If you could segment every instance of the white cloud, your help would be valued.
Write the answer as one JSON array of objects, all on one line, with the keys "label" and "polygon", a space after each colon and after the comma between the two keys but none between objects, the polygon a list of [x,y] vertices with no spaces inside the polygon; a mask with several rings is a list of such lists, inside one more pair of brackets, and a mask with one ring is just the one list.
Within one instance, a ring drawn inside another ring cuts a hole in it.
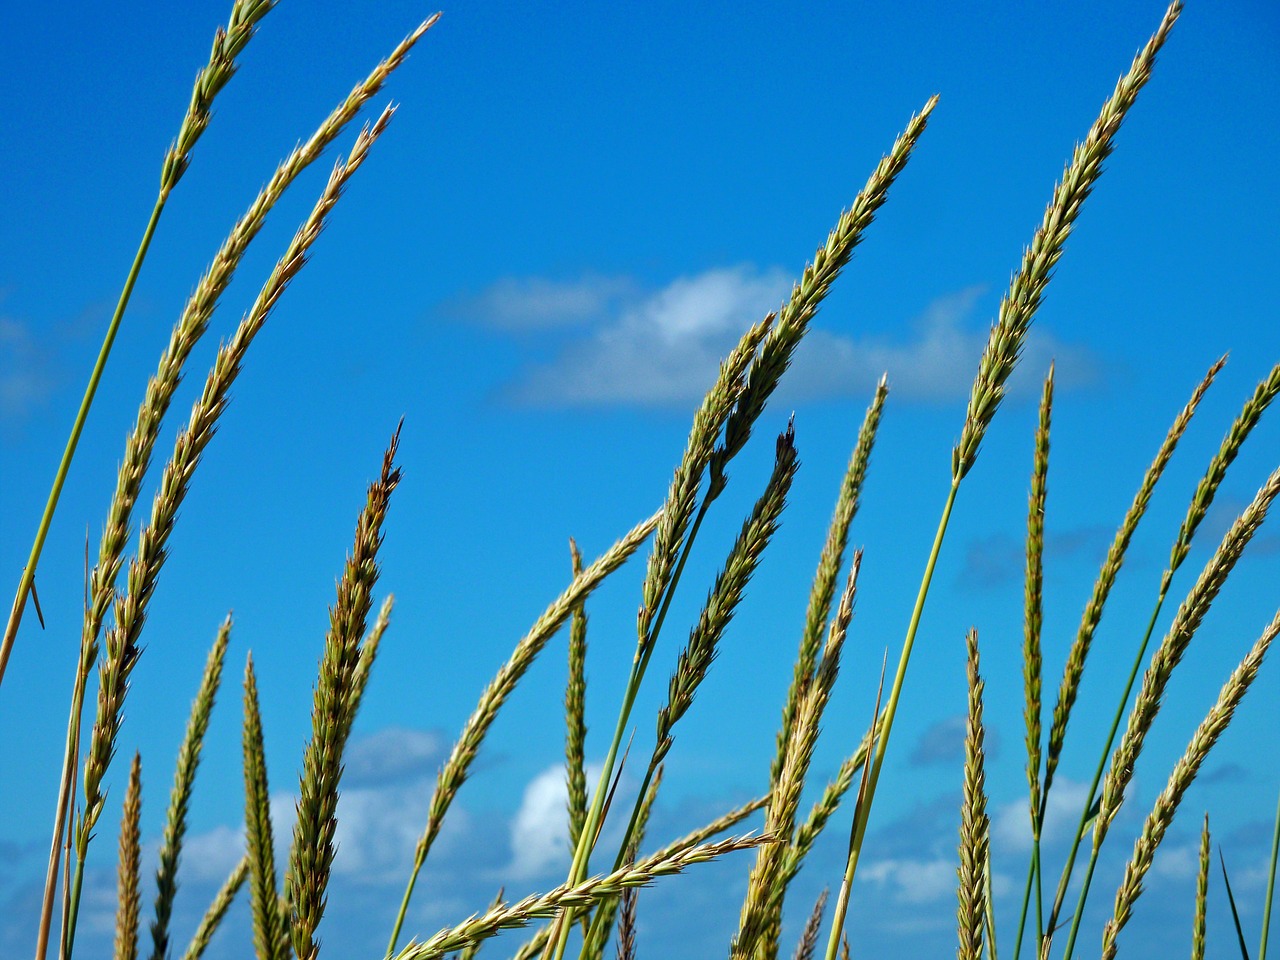
[{"label": "white cloud", "polygon": [[788,277],[776,268],[759,273],[749,265],[711,270],[678,279],[648,296],[633,295],[620,299],[615,316],[599,317],[592,335],[569,343],[555,360],[530,366],[509,389],[509,396],[518,403],[539,406],[566,406],[608,404],[666,405],[684,403],[701,397],[713,380],[720,361],[746,327],[776,309],[791,286]]},{"label": "white cloud", "polygon": [[511,841],[512,861],[506,872],[514,879],[520,880],[538,877],[552,868],[568,867],[570,855],[566,822],[567,789],[563,765],[548,768],[536,776],[525,788],[521,805],[511,825]]},{"label": "white cloud", "polygon": [[[762,270],[744,264],[677,278],[665,287],[646,293],[628,278],[590,276],[571,283],[534,278],[501,280],[477,297],[452,307],[453,311],[510,330],[542,331],[574,324],[589,324],[589,330],[560,339],[551,359],[531,362],[506,389],[506,397],[519,404],[549,407],[600,405],[683,405],[698,401],[713,382],[719,363],[745,329],[781,304],[791,290],[791,276],[779,268]],[[894,396],[928,403],[965,399],[989,332],[986,325],[974,323],[974,311],[985,289],[974,286],[935,299],[900,335],[848,335],[821,328],[812,329],[798,349],[782,390],[792,400],[809,400],[867,393],[887,371]],[[1010,382],[1010,393],[1033,395],[1051,360],[1057,360],[1059,387],[1089,385],[1099,379],[1099,365],[1088,349],[1061,341],[1043,329],[1032,328],[1021,367]]]},{"label": "white cloud", "polygon": [[459,299],[445,305],[445,312],[506,330],[536,331],[575,325],[601,317],[611,311],[619,300],[636,295],[636,283],[629,278],[589,275],[575,281],[556,281],[543,278],[502,278],[476,297]]},{"label": "white cloud", "polygon": [[908,859],[888,859],[870,862],[859,874],[860,879],[882,887],[881,895],[887,894],[895,903],[908,904],[926,904],[947,897],[954,898],[957,884],[957,863],[952,859],[933,858],[928,860]]},{"label": "white cloud", "polygon": [[[1050,845],[1061,840],[1069,840],[1078,824],[1081,812],[1087,796],[1087,785],[1056,776],[1050,795],[1041,837],[1043,844]],[[993,846],[998,850],[1030,851],[1032,840],[1027,802],[1023,799],[1000,806],[991,816],[991,831]]]}]

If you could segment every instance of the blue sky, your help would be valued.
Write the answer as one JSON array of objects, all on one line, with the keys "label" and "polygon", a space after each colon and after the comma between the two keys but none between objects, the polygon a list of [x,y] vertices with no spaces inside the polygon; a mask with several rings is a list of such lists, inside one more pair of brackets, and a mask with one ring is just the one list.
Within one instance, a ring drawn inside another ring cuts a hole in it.
[{"label": "blue sky", "polygon": [[[812,782],[822,784],[867,722],[883,649],[897,651],[949,477],[949,456],[988,323],[1073,146],[1162,14],[1161,3],[700,5],[471,4],[450,7],[385,92],[402,106],[257,343],[184,508],[150,618],[121,743],[145,762],[144,836],[157,838],[181,727],[218,622],[236,614],[227,678],[198,783],[177,926],[180,939],[236,857],[240,821],[237,677],[250,649],[258,667],[273,787],[288,815],[332,590],[382,447],[402,414],[404,480],[390,511],[382,584],[398,604],[353,740],[326,948],[354,957],[381,950],[437,767],[494,669],[568,578],[568,536],[591,558],[660,504],[695,407],[736,334],[777,303],[908,118],[936,91],[943,98],[914,157],[827,303],[703,533],[636,717],[642,744],[680,639],[769,466],[770,442],[794,410],[801,465],[785,518],[672,754],[654,836],[681,832],[762,790],[811,576],[840,478],[874,382],[887,369],[892,392],[852,541],[866,549],[857,615]],[[1190,3],[1130,118],[1052,282],[1015,385],[961,494],[907,683],[850,919],[868,951],[929,957],[952,948],[964,630],[980,629],[995,747],[989,769],[1001,926],[1011,925],[1022,874],[1021,541],[1038,384],[1053,357],[1059,370],[1048,513],[1046,685],[1054,685],[1104,550],[1169,423],[1213,359],[1232,354],[1159,489],[1103,622],[1064,759],[1062,797],[1086,781],[1189,494],[1239,405],[1280,356],[1275,294],[1280,14],[1272,3]],[[0,173],[8,207],[0,227],[0,567],[16,580],[95,352],[153,199],[160,165],[226,2],[18,5],[0,42]],[[29,950],[79,629],[84,537],[96,544],[127,429],[174,318],[222,236],[278,162],[429,10],[404,2],[281,4],[251,44],[160,224],[39,567],[46,631],[28,615],[1,694],[0,953]],[[558,791],[564,638],[553,642],[499,719],[420,888],[409,926],[425,935],[484,906],[501,883],[513,895],[555,884],[564,871]],[[1280,784],[1274,735],[1277,677],[1267,665],[1168,839],[1124,946],[1132,957],[1187,950],[1199,816],[1209,810],[1252,931],[1259,923],[1264,845]],[[1096,907],[1108,904],[1132,835],[1216,690],[1277,608],[1280,529],[1263,528],[1176,677],[1098,881]],[[640,898],[641,949],[690,958],[726,949],[750,862],[741,858],[662,885]],[[602,755],[629,659],[643,563],[638,558],[591,600],[590,753]],[[212,358],[322,186],[329,157],[300,180],[254,246],[190,366],[163,451]],[[1230,474],[1174,591],[1186,589],[1223,530],[1278,461],[1280,425],[1265,419]],[[839,817],[795,888],[796,916],[840,873],[847,819]],[[97,953],[110,890],[94,885],[82,943]],[[113,827],[103,826],[90,884],[109,882]],[[1213,890],[1211,945],[1231,946],[1221,888]],[[248,918],[238,912],[211,957],[242,950]],[[125,765],[119,765],[105,820],[118,817]]]}]

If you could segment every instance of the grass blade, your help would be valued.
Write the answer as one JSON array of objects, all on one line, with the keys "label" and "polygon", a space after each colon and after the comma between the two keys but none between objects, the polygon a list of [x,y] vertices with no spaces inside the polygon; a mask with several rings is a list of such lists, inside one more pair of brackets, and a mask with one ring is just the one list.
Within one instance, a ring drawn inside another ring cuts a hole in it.
[{"label": "grass blade", "polygon": [[1230,908],[1241,954],[1242,960],[1249,960],[1245,939],[1236,904],[1231,887],[1221,850],[1219,850],[1221,868]]},{"label": "grass blade", "polygon": [[1272,842],[1262,922],[1262,928],[1258,960],[1266,960],[1272,906],[1277,874],[1277,861],[1280,856],[1280,801],[1278,801],[1276,818]]}]

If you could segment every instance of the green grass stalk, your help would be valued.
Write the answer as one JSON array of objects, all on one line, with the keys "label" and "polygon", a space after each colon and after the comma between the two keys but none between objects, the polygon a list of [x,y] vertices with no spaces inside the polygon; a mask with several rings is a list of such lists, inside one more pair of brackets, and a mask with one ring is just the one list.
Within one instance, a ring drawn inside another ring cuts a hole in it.
[{"label": "green grass stalk", "polygon": [[1264,903],[1260,944],[1258,954],[1259,960],[1266,960],[1272,909],[1277,873],[1277,862],[1280,857],[1280,801],[1278,801],[1277,810],[1271,848],[1267,882]]}]

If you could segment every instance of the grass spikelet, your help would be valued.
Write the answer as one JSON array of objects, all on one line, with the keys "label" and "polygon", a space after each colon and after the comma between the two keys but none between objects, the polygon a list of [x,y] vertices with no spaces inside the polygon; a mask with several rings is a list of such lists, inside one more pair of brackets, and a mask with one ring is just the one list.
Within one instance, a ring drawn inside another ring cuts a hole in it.
[{"label": "grass spikelet", "polygon": [[201,396],[194,405],[188,425],[177,437],[173,456],[166,465],[149,522],[140,535],[138,554],[130,565],[127,593],[115,600],[115,622],[106,637],[106,654],[101,665],[98,707],[84,774],[85,809],[77,829],[77,855],[81,862],[102,807],[101,783],[114,751],[130,674],[140,653],[138,643],[150,599],[166,555],[166,543],[202,452],[212,437],[247,349],[289,282],[305,263],[306,253],[318,237],[347,180],[354,174],[391,117],[389,110],[359,136],[345,163],[338,163],[310,216],[299,230],[231,340],[220,349]]},{"label": "grass spikelet", "polygon": [[394,595],[388,595],[384,600],[372,626],[362,643],[352,683],[350,713],[354,717],[358,711],[383,636],[389,626],[391,614],[394,608]]},{"label": "grass spikelet", "polygon": [[958,895],[958,923],[959,943],[956,960],[981,960],[986,907],[986,871],[988,862],[989,832],[984,781],[983,683],[980,672],[977,631],[971,629],[967,636],[967,674],[969,691],[965,746],[964,784],[960,833],[960,857]]},{"label": "grass spikelet", "polygon": [[239,861],[213,899],[201,920],[186,951],[183,955],[183,960],[199,960],[232,904],[249,873],[249,862],[247,856]]},{"label": "grass spikelet", "polygon": [[618,897],[627,888],[643,886],[660,877],[682,872],[692,865],[771,842],[768,836],[746,835],[684,849],[672,854],[656,854],[606,875],[593,877],[575,884],[564,884],[544,894],[527,897],[513,904],[493,908],[454,927],[444,929],[424,942],[411,942],[395,955],[395,960],[431,960],[490,937],[503,930],[525,926],[533,919],[553,916],[566,907],[589,907],[607,897]]},{"label": "grass spikelet", "polygon": [[1260,382],[1223,438],[1218,452],[1211,461],[1205,475],[1200,480],[1171,552],[1169,574],[1177,570],[1189,551],[1195,532],[1211,505],[1216,491],[1243,444],[1269,405],[1280,391],[1280,364],[1276,364],[1266,379]]},{"label": "grass spikelet", "polygon": [[952,479],[961,480],[973,466],[984,434],[1005,394],[1005,384],[1020,357],[1025,339],[1046,287],[1081,208],[1102,171],[1102,165],[1113,150],[1115,135],[1140,91],[1150,77],[1155,58],[1181,12],[1182,0],[1173,0],[1155,34],[1135,58],[1128,73],[1121,78],[1083,142],[1078,144],[1029,247],[1025,250],[1021,266],[1001,304],[974,382],[960,439],[953,452]]},{"label": "grass spikelet", "polygon": [[[766,818],[766,833],[781,838],[792,837],[802,790],[818,735],[821,718],[838,673],[840,655],[852,616],[861,556],[860,552],[855,555],[837,611],[830,624],[826,643],[812,683],[802,699],[778,783],[772,792]],[[762,938],[768,935],[785,889],[782,879],[787,853],[785,841],[760,848],[748,882],[748,890],[741,912],[738,932],[730,949],[733,960],[746,960],[754,956]]]},{"label": "grass spikelet", "polygon": [[829,892],[825,887],[817,899],[803,929],[794,954],[794,960],[812,960],[817,946]]},{"label": "grass spikelet", "polygon": [[1269,507],[1280,491],[1280,468],[1276,468],[1253,499],[1232,525],[1179,609],[1163,641],[1152,657],[1128,720],[1125,732],[1114,754],[1103,784],[1099,814],[1095,825],[1094,846],[1099,847],[1121,804],[1146,736],[1160,707],[1165,687],[1212,603],[1253,535],[1265,519]]},{"label": "grass spikelet", "polygon": [[777,529],[791,484],[799,465],[793,424],[777,438],[773,471],[765,489],[742,526],[685,646],[678,658],[676,670],[670,681],[668,701],[658,714],[657,739],[652,765],[660,763],[671,748],[673,727],[691,706],[697,689],[717,654],[719,641],[729,623],[758,564],[761,556]]},{"label": "grass spikelet", "polygon": [[176,770],[159,853],[159,865],[156,877],[155,917],[151,925],[153,945],[152,960],[166,960],[169,952],[169,922],[178,885],[177,875],[191,794],[204,740],[220,681],[231,629],[231,621],[229,616],[220,627],[208,657],[197,696],[194,700],[184,738],[180,746]]},{"label": "grass spikelet", "polygon": [[723,447],[717,452],[712,469],[713,478],[723,474],[723,466],[745,445],[753,426],[789,365],[796,349],[832,284],[849,261],[878,210],[887,200],[889,189],[905,168],[938,100],[936,95],[929,99],[919,113],[912,116],[887,155],[883,157],[850,207],[842,213],[823,246],[818,249],[780,311],[747,375],[742,395],[726,425]]},{"label": "grass spikelet", "polygon": [[619,915],[617,941],[617,960],[636,960],[636,930],[637,920],[636,916],[638,896],[636,888],[628,888],[622,893]]},{"label": "grass spikelet", "polygon": [[1205,394],[1226,362],[1225,356],[1212,365],[1172,424],[1115,535],[1083,613],[1081,623],[1066,660],[1053,715],[1046,755],[1041,810],[1052,784],[1093,637],[1139,521],[1145,513],[1156,485]]},{"label": "grass spikelet", "polygon": [[398,427],[384,454],[379,479],[369,486],[366,503],[357,523],[353,549],[339,582],[314,695],[312,736],[304,752],[297,807],[297,817],[285,886],[291,914],[289,921],[291,942],[296,960],[315,960],[320,947],[315,935],[325,908],[325,893],[335,853],[336,808],[342,768],[341,759],[354,717],[352,694],[354,676],[360,657],[360,647],[372,601],[371,593],[379,574],[377,555],[382,542],[382,528],[392,494],[400,480],[400,472],[394,463],[399,437]]},{"label": "grass spikelet", "polygon": [[[568,678],[565,695],[566,735],[565,747],[570,849],[576,849],[586,819],[588,799],[585,766],[585,744],[587,729],[585,721],[585,701],[586,689],[585,666],[587,647],[587,617],[584,604],[579,603],[572,612],[568,653]],[[570,544],[572,576],[576,579],[582,574],[582,556],[575,541],[571,537]]]},{"label": "grass spikelet", "polygon": [[1033,833],[1039,834],[1040,773],[1042,739],[1041,720],[1041,684],[1042,662],[1041,647],[1043,576],[1044,527],[1050,445],[1050,433],[1054,383],[1054,370],[1052,364],[1044,385],[1035,440],[1035,451],[1028,513],[1024,610],[1024,646],[1023,650],[1027,767]]},{"label": "grass spikelet", "polygon": [[[235,0],[226,29],[217,28],[208,62],[197,75],[188,109],[180,125],[177,137],[163,159],[159,192],[107,330],[50,491],[28,562],[21,576],[18,591],[0,647],[0,684],[20,625],[28,591],[34,589],[34,578],[43,546],[85,422],[126,308],[167,199],[189,163],[191,151],[211,119],[213,100],[234,74],[236,58],[254,34],[257,25],[274,5],[275,0]],[[42,932],[36,954],[43,958],[46,942]]]},{"label": "grass spikelet", "polygon": [[[480,948],[480,941],[467,945],[458,955],[458,960],[473,960]],[[490,906],[490,910],[500,908],[504,902],[504,888],[500,888]]]},{"label": "grass spikelet", "polygon": [[246,858],[249,865],[250,899],[254,944],[257,960],[285,960],[288,956],[288,935],[281,907],[274,853],[274,836],[270,810],[270,797],[258,693],[251,654],[246,661],[244,684],[244,702],[243,747],[245,790]]},{"label": "grass spikelet", "polygon": [[1208,881],[1210,862],[1210,841],[1209,818],[1206,812],[1204,820],[1199,851],[1199,864],[1198,868],[1195,907],[1193,919],[1193,932],[1191,960],[1204,960],[1206,927]]},{"label": "grass spikelet", "polygon": [[842,565],[851,523],[859,507],[861,491],[888,392],[887,379],[882,377],[877,386],[872,403],[866,412],[856,443],[843,479],[811,589],[802,636],[777,738],[777,748],[770,772],[770,784],[775,784],[780,770],[800,697],[810,681],[816,664],[824,626],[829,618],[839,571]]},{"label": "grass spikelet", "polygon": [[1231,720],[1236,708],[1255,678],[1270,645],[1280,631],[1280,612],[1269,624],[1223,687],[1215,704],[1198,727],[1181,759],[1175,764],[1165,788],[1157,799],[1138,839],[1117,893],[1113,917],[1104,927],[1102,957],[1111,960],[1117,949],[1117,937],[1131,916],[1133,907],[1143,890],[1143,880],[1151,865],[1155,853],[1175,815],[1181,799],[1194,780],[1210,751]]},{"label": "grass spikelet", "polygon": [[430,804],[427,823],[416,845],[414,863],[386,954],[394,954],[400,931],[419,874],[453,799],[465,781],[471,764],[500,709],[543,648],[577,606],[609,575],[621,566],[651,534],[662,516],[659,512],[639,523],[573,581],[547,609],[519,642],[508,660],[486,687],[439,774]]},{"label": "grass spikelet", "polygon": [[141,801],[141,769],[140,754],[134,753],[123,810],[119,842],[118,895],[113,960],[136,960],[138,952],[138,933],[140,910],[140,823]]}]

